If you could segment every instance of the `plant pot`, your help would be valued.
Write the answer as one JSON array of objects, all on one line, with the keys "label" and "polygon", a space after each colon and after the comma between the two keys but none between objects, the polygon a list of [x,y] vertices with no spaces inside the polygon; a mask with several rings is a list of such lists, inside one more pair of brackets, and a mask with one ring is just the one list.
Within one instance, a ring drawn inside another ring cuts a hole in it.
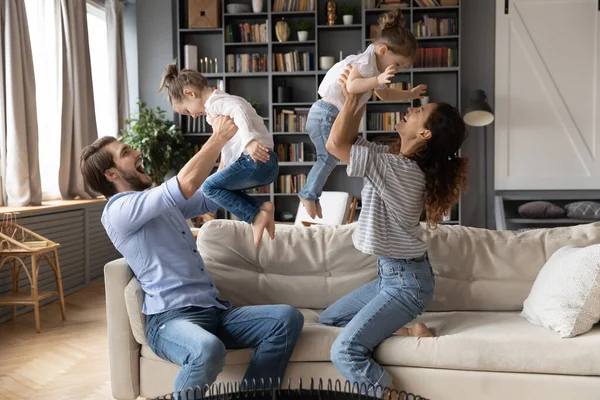
[{"label": "plant pot", "polygon": [[352,25],[353,23],[353,15],[343,15],[343,24],[346,25]]},{"label": "plant pot", "polygon": [[299,41],[303,42],[308,40],[308,36],[309,32],[307,31],[298,31],[298,41]]},{"label": "plant pot", "polygon": [[263,0],[252,0],[252,4],[253,12],[256,13],[261,13],[263,10]]}]

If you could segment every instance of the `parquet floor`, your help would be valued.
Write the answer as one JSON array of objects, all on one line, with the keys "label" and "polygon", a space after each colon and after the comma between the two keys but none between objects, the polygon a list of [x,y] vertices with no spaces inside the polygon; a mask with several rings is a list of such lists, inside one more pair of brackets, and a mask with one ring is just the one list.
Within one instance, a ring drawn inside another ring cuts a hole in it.
[{"label": "parquet floor", "polygon": [[14,322],[10,321],[0,324],[0,400],[16,400],[40,398],[62,400],[100,400],[113,399],[111,392],[106,327],[104,284],[96,284],[64,298],[66,302],[67,321],[63,322],[60,316],[60,309],[57,302],[40,308],[41,333],[36,334],[34,321],[32,312],[21,316]]}]

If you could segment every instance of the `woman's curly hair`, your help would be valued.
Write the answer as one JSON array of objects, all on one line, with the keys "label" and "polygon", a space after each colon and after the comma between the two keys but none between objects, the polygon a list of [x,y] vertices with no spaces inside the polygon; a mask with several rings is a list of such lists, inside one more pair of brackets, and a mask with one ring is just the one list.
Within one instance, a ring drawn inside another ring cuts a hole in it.
[{"label": "woman's curly hair", "polygon": [[[430,131],[432,136],[422,150],[408,157],[417,163],[426,176],[426,187],[424,199],[426,219],[429,226],[436,226],[443,218],[458,201],[461,195],[461,191],[466,189],[468,173],[468,159],[457,155],[459,150],[467,136],[466,126],[458,110],[447,103],[438,103],[427,119],[425,126]],[[391,145],[391,152],[398,154],[400,147],[400,141]]]}]

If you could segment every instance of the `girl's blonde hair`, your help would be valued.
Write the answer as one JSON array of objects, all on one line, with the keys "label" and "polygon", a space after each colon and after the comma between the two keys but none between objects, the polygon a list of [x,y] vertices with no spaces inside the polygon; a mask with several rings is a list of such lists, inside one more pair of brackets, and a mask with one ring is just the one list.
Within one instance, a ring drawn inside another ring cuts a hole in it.
[{"label": "girl's blonde hair", "polygon": [[182,101],[184,97],[184,88],[189,87],[200,92],[208,88],[208,81],[202,74],[195,70],[185,69],[179,71],[175,61],[167,65],[165,73],[161,81],[159,92],[166,88],[167,94],[170,104],[176,103]]},{"label": "girl's blonde hair", "polygon": [[416,58],[417,48],[417,42],[412,32],[406,28],[405,21],[399,8],[395,9],[381,15],[379,19],[379,28],[377,37],[373,44],[385,44],[393,53],[407,57],[413,60]]}]

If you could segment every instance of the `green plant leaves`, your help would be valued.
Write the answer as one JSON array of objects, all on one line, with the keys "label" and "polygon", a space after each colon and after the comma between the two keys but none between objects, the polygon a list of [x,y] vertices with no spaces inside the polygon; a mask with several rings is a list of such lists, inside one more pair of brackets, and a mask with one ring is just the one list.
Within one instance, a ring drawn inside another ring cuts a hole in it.
[{"label": "green plant leaves", "polygon": [[126,126],[120,133],[119,139],[133,148],[141,152],[146,172],[156,184],[160,184],[168,172],[172,170],[178,171],[192,157],[193,153],[191,144],[185,140],[179,127],[171,121],[165,120],[165,111],[159,108],[148,108],[146,103],[138,99],[139,112],[136,118],[126,118]]}]

